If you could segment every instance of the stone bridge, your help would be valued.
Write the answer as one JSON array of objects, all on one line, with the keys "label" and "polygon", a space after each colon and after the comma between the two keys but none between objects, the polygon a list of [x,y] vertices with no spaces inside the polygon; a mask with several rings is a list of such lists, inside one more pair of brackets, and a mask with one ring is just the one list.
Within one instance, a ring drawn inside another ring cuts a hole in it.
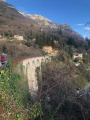
[{"label": "stone bridge", "polygon": [[20,71],[21,68],[25,76],[27,76],[29,90],[31,94],[32,97],[35,96],[38,90],[38,85],[36,73],[36,67],[40,67],[42,62],[47,62],[51,61],[51,56],[42,56],[38,57],[34,57],[30,58],[25,59],[27,58],[21,59],[21,60],[17,66],[16,68]]}]

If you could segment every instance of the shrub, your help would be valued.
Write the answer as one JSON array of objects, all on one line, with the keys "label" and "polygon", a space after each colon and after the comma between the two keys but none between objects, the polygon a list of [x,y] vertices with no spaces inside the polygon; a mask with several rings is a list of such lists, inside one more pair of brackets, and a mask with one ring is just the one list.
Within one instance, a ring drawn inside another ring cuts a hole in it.
[{"label": "shrub", "polygon": [[72,61],[76,62],[79,62],[80,58],[76,58]]},{"label": "shrub", "polygon": [[[4,120],[6,115],[8,117],[5,119],[14,119],[12,120],[16,119],[15,120],[17,119],[20,120],[18,119],[22,120],[26,120],[27,117],[28,119],[28,114],[27,110],[24,109],[26,108],[28,101],[29,103],[28,97],[29,96],[27,96],[29,92],[25,90],[25,92],[23,92],[20,84],[21,83],[20,80],[21,80],[19,75],[13,72],[13,70],[12,63],[10,62],[6,65],[8,66],[3,66],[3,67],[0,71],[0,94],[2,97],[1,102],[0,100],[0,104],[4,105],[4,114],[3,112],[4,116],[3,115],[4,119],[3,117]],[[26,85],[25,83],[24,85]]]}]

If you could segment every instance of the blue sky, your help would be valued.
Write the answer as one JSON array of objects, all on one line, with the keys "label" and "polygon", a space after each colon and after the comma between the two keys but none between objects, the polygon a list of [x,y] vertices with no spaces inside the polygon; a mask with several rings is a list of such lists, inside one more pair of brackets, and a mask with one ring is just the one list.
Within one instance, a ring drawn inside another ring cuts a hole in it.
[{"label": "blue sky", "polygon": [[5,0],[9,3],[13,5],[20,11],[25,13],[26,14],[36,14],[41,15],[49,19],[55,23],[64,24],[62,23],[70,24],[73,29],[80,34],[85,37],[89,37],[90,39],[90,26],[89,24],[85,25],[87,24],[85,23],[89,23],[90,19],[90,0]]}]

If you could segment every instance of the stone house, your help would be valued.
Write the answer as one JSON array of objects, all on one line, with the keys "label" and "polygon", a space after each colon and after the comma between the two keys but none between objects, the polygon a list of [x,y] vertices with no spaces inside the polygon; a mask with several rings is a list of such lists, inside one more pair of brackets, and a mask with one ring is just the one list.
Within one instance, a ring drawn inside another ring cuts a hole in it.
[{"label": "stone house", "polygon": [[80,53],[75,52],[74,54],[73,52],[73,59],[78,58],[83,59],[83,55],[84,54]]},{"label": "stone house", "polygon": [[42,49],[43,51],[49,54],[57,54],[58,52],[59,51],[54,49],[50,46],[43,46]]},{"label": "stone house", "polygon": [[58,54],[59,51],[58,50],[54,50],[53,48],[53,52],[50,54]]},{"label": "stone house", "polygon": [[50,46],[43,46],[42,49],[44,52],[51,53],[53,52],[53,48]]},{"label": "stone house", "polygon": [[14,39],[19,40],[24,40],[23,36],[15,35],[14,34]]}]

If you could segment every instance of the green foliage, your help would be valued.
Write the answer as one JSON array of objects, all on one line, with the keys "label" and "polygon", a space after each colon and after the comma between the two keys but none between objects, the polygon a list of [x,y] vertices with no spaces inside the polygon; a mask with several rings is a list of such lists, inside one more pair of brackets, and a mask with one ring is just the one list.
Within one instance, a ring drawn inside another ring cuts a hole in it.
[{"label": "green foliage", "polygon": [[29,48],[31,45],[31,43],[32,42],[28,41],[24,44],[27,45]]},{"label": "green foliage", "polygon": [[89,59],[88,55],[84,55],[83,57],[83,61],[86,65],[89,61]]},{"label": "green foliage", "polygon": [[11,95],[12,95],[16,102],[19,107],[24,107],[22,103],[22,98],[21,100],[22,94],[20,93],[22,93],[19,87],[18,86],[18,81],[20,78],[18,74],[13,73],[13,70],[10,64],[10,62],[7,66],[0,71],[0,84],[1,82],[0,87],[0,91],[5,92],[6,92]]},{"label": "green foliage", "polygon": [[8,36],[7,35],[7,40],[12,40],[12,38]]},{"label": "green foliage", "polygon": [[76,62],[79,62],[80,58],[78,58],[80,57],[76,58],[72,61]]},{"label": "green foliage", "polygon": [[[68,116],[67,112],[68,112],[70,113],[69,117],[67,118],[71,120],[71,117],[73,117],[73,120],[78,114],[76,107],[75,110],[72,110],[71,105],[79,107],[78,108],[80,113],[79,114],[80,118],[82,118],[82,112],[80,108],[81,107],[77,105],[79,104],[74,104],[73,97],[75,96],[76,98],[76,92],[77,88],[79,88],[83,89],[85,87],[86,83],[89,83],[89,74],[90,72],[86,74],[85,70],[86,71],[84,66],[75,67],[75,66],[71,60],[72,59],[69,59],[67,54],[63,51],[59,54],[61,55],[57,57],[57,60],[52,61],[49,65],[48,63],[43,65],[42,66],[42,77],[40,80],[40,70],[41,69],[37,68],[37,72],[38,82],[40,94],[40,100],[42,104],[43,115],[42,116],[43,120],[54,120],[55,117],[58,120],[67,120],[63,117],[66,115]],[[66,105],[65,103],[68,99],[69,106],[68,104]],[[67,105],[69,109],[70,107],[69,112],[67,109]],[[65,115],[61,112],[61,111],[64,111]],[[70,112],[71,111],[73,112],[73,116]],[[75,97],[74,99],[76,99]],[[63,109],[62,107],[63,105]]]},{"label": "green foliage", "polygon": [[41,104],[38,102],[36,102],[31,108],[29,112],[31,120],[35,120],[35,118],[36,118],[41,114],[42,114]]},{"label": "green foliage", "polygon": [[45,35],[47,34],[43,32],[41,35],[36,35],[36,39],[35,43],[39,45],[40,48],[43,48],[41,47],[46,45],[54,47],[54,40],[53,36]]},{"label": "green foliage", "polygon": [[[12,116],[16,119],[15,120],[24,120],[23,118],[23,114],[22,109],[26,109],[24,108],[26,107],[28,102],[30,101],[28,101],[27,92],[29,92],[25,90],[25,92],[23,92],[20,84],[21,82],[20,76],[17,74],[13,72],[13,69],[12,64],[9,60],[9,63],[0,70],[0,94],[2,97],[1,101],[0,99],[0,104],[3,104],[4,102],[4,107],[5,111],[7,111],[6,115],[9,111],[10,114],[13,114],[9,117],[12,118],[11,116]],[[14,120],[15,119],[8,119],[10,120]],[[23,84],[23,86],[25,85],[27,84]],[[20,112],[15,112],[18,111]],[[18,107],[15,107],[16,106]]]}]

